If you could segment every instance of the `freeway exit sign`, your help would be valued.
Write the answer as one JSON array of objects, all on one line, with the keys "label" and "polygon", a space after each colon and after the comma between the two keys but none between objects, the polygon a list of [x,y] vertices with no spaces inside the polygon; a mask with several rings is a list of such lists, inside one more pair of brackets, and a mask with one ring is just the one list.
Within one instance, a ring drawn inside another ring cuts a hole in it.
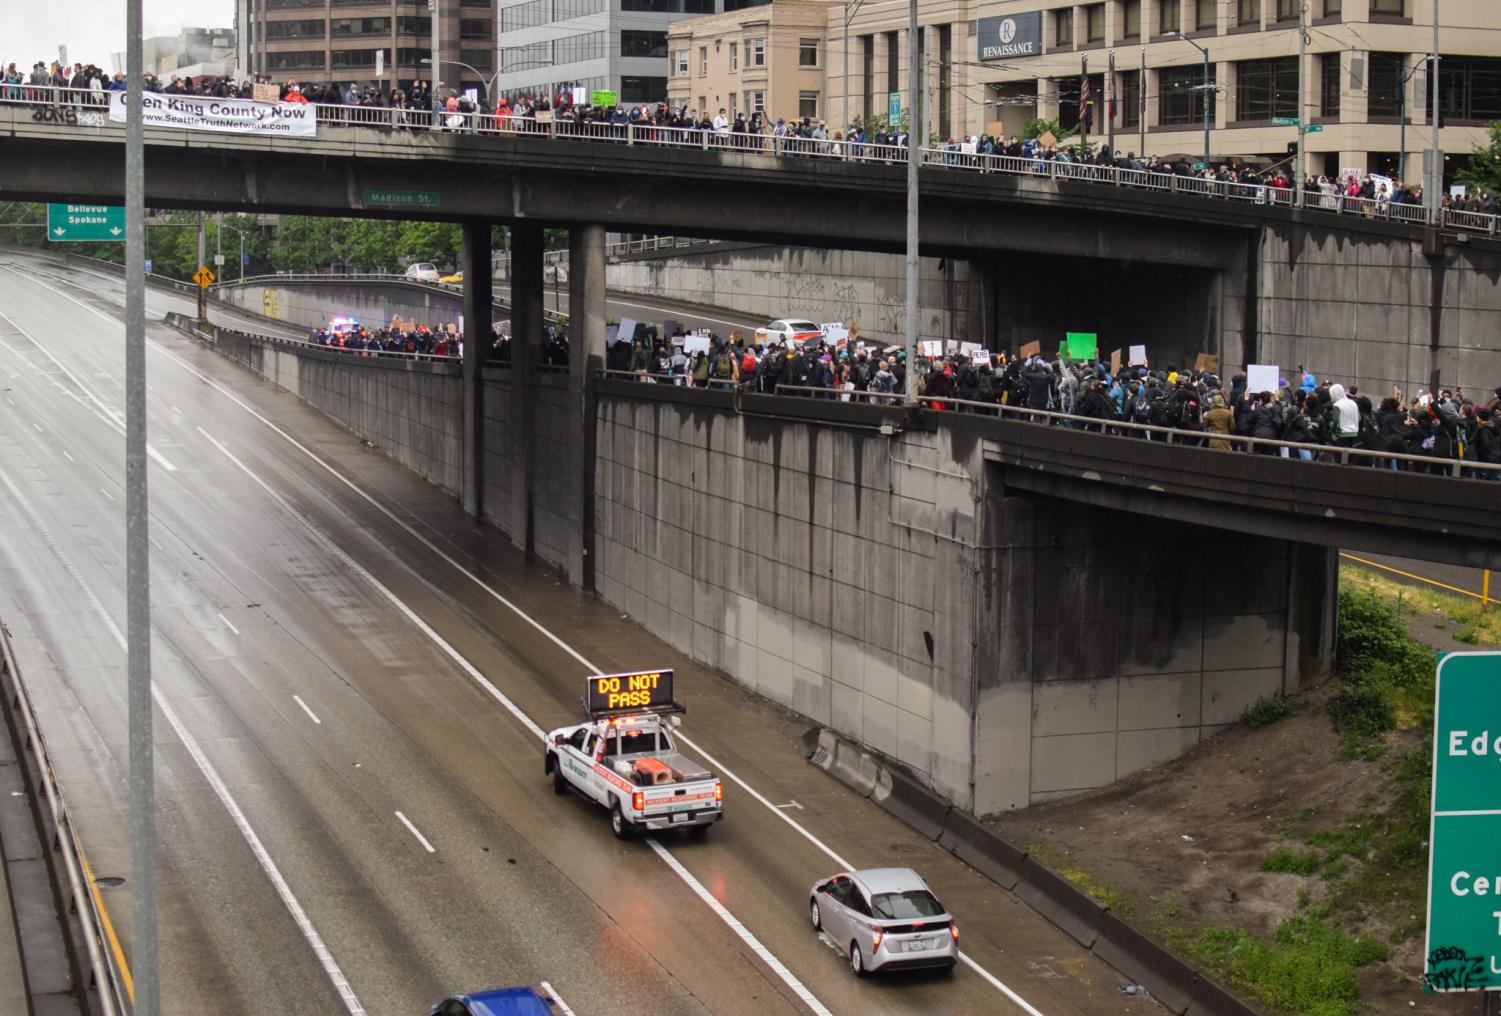
[{"label": "freeway exit sign", "polygon": [[1424,989],[1432,992],[1501,990],[1501,871],[1496,844],[1501,843],[1501,693],[1501,652],[1467,652],[1442,655],[1437,667],[1427,935]]},{"label": "freeway exit sign", "polygon": [[47,237],[53,241],[121,241],[125,235],[125,208],[117,206],[59,204],[48,204]]}]

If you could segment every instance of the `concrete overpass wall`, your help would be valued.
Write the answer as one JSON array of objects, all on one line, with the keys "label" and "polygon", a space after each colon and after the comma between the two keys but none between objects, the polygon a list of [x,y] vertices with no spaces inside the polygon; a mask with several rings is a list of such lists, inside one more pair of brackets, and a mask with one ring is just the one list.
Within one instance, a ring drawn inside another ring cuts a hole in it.
[{"label": "concrete overpass wall", "polygon": [[390,284],[368,283],[353,284],[341,282],[335,277],[326,282],[275,283],[219,286],[211,291],[216,298],[237,307],[302,328],[326,327],[332,316],[350,316],[370,325],[384,325],[396,316],[421,323],[456,322],[462,314],[462,293],[458,289],[448,292],[403,283],[394,279]]}]

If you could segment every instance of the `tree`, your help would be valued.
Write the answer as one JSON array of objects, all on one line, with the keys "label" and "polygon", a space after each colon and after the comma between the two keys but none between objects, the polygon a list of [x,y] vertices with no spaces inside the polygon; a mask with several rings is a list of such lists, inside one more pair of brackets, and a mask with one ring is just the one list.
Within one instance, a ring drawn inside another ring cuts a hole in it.
[{"label": "tree", "polygon": [[1455,182],[1464,185],[1469,193],[1482,192],[1494,195],[1501,194],[1501,120],[1490,124],[1488,131],[1488,143],[1484,145],[1475,145],[1472,149],[1466,166],[1455,173]]}]

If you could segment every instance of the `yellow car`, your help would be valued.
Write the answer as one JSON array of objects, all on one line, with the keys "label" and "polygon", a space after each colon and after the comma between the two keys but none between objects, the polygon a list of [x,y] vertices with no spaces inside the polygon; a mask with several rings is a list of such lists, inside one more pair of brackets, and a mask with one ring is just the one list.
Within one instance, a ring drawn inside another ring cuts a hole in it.
[{"label": "yellow car", "polygon": [[450,275],[444,276],[439,279],[440,283],[446,285],[462,285],[463,281],[463,272],[461,271]]}]

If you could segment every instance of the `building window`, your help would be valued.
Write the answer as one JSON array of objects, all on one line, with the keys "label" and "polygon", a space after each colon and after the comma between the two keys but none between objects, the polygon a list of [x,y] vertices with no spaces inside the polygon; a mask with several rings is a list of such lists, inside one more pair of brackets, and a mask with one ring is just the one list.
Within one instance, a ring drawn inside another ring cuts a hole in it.
[{"label": "building window", "polygon": [[761,113],[765,113],[765,106],[764,91],[758,90],[754,90],[745,92],[745,106],[747,114]]},{"label": "building window", "polygon": [[698,99],[697,111],[701,117],[707,112],[707,100],[706,96],[700,95]]},{"label": "building window", "polygon": [[[391,26],[390,17],[372,17],[368,18],[334,19],[329,23],[329,34],[333,36],[344,36],[389,33]],[[322,34],[320,25],[319,37]]]},{"label": "building window", "polygon": [[547,0],[533,0],[543,5],[545,22],[559,22],[604,12],[603,0],[552,0],[550,16],[547,12]]},{"label": "building window", "polygon": [[1342,14],[1342,0],[1324,0],[1323,9],[1323,15],[1326,17],[1340,17]]},{"label": "building window", "polygon": [[621,0],[621,10],[631,12],[665,13],[674,14],[710,14],[715,13],[713,0]]},{"label": "building window", "polygon": [[265,37],[269,40],[277,40],[307,38],[323,38],[325,22],[321,19],[308,19],[310,20],[267,21]]},{"label": "building window", "polygon": [[862,36],[862,111],[865,116],[873,115],[874,68],[874,37],[870,35]]},{"label": "building window", "polygon": [[1137,128],[1141,124],[1141,76],[1139,71],[1128,71],[1120,73],[1120,103],[1123,128]]},{"label": "building window", "polygon": [[494,51],[489,49],[460,49],[460,58],[463,62],[469,64],[476,69],[488,69],[492,66],[494,59]]},{"label": "building window", "polygon": [[1370,9],[1372,15],[1383,15],[1393,17],[1406,17],[1406,0],[1371,0]]},{"label": "building window", "polygon": [[675,75],[679,77],[684,77],[688,76],[689,70],[689,51],[686,49],[680,49],[676,51],[675,64]]},{"label": "building window", "polygon": [[1163,125],[1193,125],[1203,122],[1206,108],[1211,125],[1215,118],[1215,93],[1213,89],[1199,87],[1205,84],[1203,68],[1197,64],[1192,66],[1164,68],[1159,71],[1158,89],[1159,95],[1159,123]]},{"label": "building window", "polygon": [[739,67],[739,52],[738,43],[732,42],[729,46],[729,69],[732,73],[738,71]]},{"label": "building window", "polygon": [[331,54],[331,63],[334,68],[365,67],[373,67],[376,61],[377,49],[360,49],[358,50],[334,50]]},{"label": "building window", "polygon": [[623,57],[665,58],[667,54],[667,33],[637,30],[622,30],[620,34],[621,41],[620,52]]},{"label": "building window", "polygon": [[1444,57],[1440,63],[1439,86],[1440,100],[1439,109],[1441,125],[1454,121],[1486,122],[1501,119],[1501,59],[1477,57]]},{"label": "building window", "polygon": [[1102,2],[1085,7],[1086,37],[1086,43],[1099,43],[1104,41],[1105,35],[1105,6]]},{"label": "building window", "polygon": [[1202,32],[1210,32],[1217,31],[1218,24],[1217,5],[1217,0],[1195,0],[1196,15],[1195,24],[1196,30]]},{"label": "building window", "polygon": [[1293,56],[1266,60],[1241,62],[1237,64],[1236,117],[1237,121],[1263,121],[1279,117],[1298,117],[1298,58]]},{"label": "building window", "polygon": [[1300,15],[1301,0],[1277,0],[1276,13],[1276,18],[1278,22],[1297,21]]},{"label": "building window", "polygon": [[699,77],[703,77],[708,75],[708,51],[707,47],[700,47],[699,51],[700,63]]},{"label": "building window", "polygon": [[887,85],[886,89],[888,93],[901,90],[900,79],[900,44],[898,32],[887,32],[886,39]]},{"label": "building window", "polygon": [[1160,0],[1161,4],[1159,11],[1159,34],[1177,33],[1181,31],[1181,0]]},{"label": "building window", "polygon": [[1056,45],[1060,47],[1068,47],[1073,45],[1073,8],[1060,8],[1054,12],[1055,32]]},{"label": "building window", "polygon": [[1122,20],[1122,40],[1134,40],[1140,37],[1141,31],[1141,0],[1124,0],[1121,8]]},{"label": "building window", "polygon": [[1382,117],[1396,118],[1401,114],[1404,69],[1403,64],[1403,55],[1398,53],[1370,52],[1369,57],[1368,100],[1368,117]]},{"label": "building window", "polygon": [[746,40],[746,67],[751,68],[761,68],[765,66],[765,38],[760,38]]},{"label": "building window", "polygon": [[[319,49],[314,51],[271,52],[265,54],[267,71],[323,68],[325,64],[323,51]],[[372,53],[371,64],[374,59]]]},{"label": "building window", "polygon": [[1261,20],[1261,0],[1238,0],[1237,23],[1242,26],[1249,25],[1259,25]]},{"label": "building window", "polygon": [[397,33],[402,34],[412,34],[426,36],[430,36],[431,30],[431,17],[424,17],[402,16],[397,18]]},{"label": "building window", "polygon": [[806,68],[815,68],[819,66],[819,39],[800,38],[799,43],[799,66]]},{"label": "building window", "polygon": [[739,94],[735,92],[731,92],[729,96],[729,112],[732,121],[739,112],[738,104],[739,100]]},{"label": "building window", "polygon": [[814,119],[818,118],[819,91],[801,91],[799,95],[798,112],[799,117]]},{"label": "building window", "polygon": [[460,40],[488,40],[491,36],[491,22],[484,19],[460,19]]},{"label": "building window", "polygon": [[658,76],[622,76],[619,97],[622,103],[651,103],[665,101],[667,94],[667,78]]},{"label": "building window", "polygon": [[[552,43],[551,63],[564,64],[588,60],[608,58],[611,40],[609,32],[598,31],[555,39]],[[549,43],[531,44],[546,47]],[[547,62],[545,57],[535,62]],[[511,63],[503,60],[505,64]]]},{"label": "building window", "polygon": [[1341,52],[1333,52],[1320,55],[1320,118],[1338,118],[1340,114],[1341,90]]}]

